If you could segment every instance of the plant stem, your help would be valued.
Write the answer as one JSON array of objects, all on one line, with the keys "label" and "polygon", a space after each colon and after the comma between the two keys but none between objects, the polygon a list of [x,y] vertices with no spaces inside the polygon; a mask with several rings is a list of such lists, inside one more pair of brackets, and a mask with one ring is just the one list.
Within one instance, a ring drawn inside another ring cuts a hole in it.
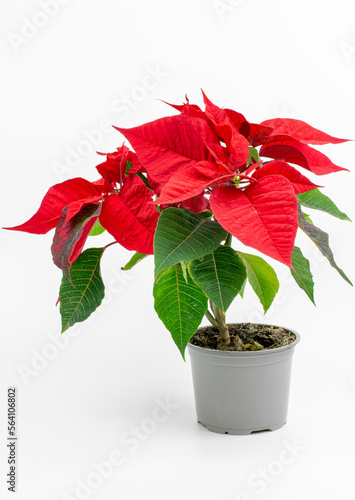
[{"label": "plant stem", "polygon": [[230,339],[229,330],[225,322],[225,315],[216,305],[211,302],[211,306],[216,320],[218,324],[218,328],[222,345],[229,345],[230,343]]},{"label": "plant stem", "polygon": [[232,236],[231,233],[228,233],[228,235],[225,241],[225,246],[227,246],[231,247],[232,240]]},{"label": "plant stem", "polygon": [[210,322],[214,328],[218,329],[219,327],[218,323],[209,310],[207,310],[205,314],[206,317]]},{"label": "plant stem", "polygon": [[223,312],[214,304],[209,300],[210,307],[213,313],[213,315],[208,309],[204,316],[209,320],[213,327],[217,329],[220,334],[220,338],[222,345],[230,345],[230,337],[228,328],[225,322],[225,316]]},{"label": "plant stem", "polygon": [[[228,327],[225,321],[225,315],[212,301],[208,301],[213,314],[208,310],[205,314],[206,318],[209,320],[213,327],[219,331],[220,337],[220,342],[222,346],[226,346],[230,345],[231,341]],[[235,336],[234,344],[240,351],[244,350],[244,345],[242,341],[238,335]]]},{"label": "plant stem", "polygon": [[104,247],[105,250],[111,246],[118,243],[116,242],[118,241],[113,241],[115,242],[112,242],[108,244]]}]

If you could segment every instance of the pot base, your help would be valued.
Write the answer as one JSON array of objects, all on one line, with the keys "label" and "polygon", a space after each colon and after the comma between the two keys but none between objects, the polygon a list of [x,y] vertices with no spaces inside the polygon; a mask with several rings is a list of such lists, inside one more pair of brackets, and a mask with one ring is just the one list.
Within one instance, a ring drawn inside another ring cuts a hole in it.
[{"label": "pot base", "polygon": [[282,424],[278,424],[271,426],[266,427],[268,428],[256,429],[228,429],[214,426],[209,424],[205,424],[202,422],[198,420],[198,423],[202,425],[208,429],[209,431],[222,434],[239,435],[248,435],[254,433],[264,432],[269,431],[274,431],[279,429],[283,427],[286,423],[286,422],[280,423]]}]

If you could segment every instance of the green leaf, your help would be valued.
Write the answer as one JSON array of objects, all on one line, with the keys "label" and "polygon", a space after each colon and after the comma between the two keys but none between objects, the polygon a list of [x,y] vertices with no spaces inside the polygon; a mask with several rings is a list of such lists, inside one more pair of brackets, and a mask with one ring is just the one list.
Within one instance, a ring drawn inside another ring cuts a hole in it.
[{"label": "green leaf", "polygon": [[242,259],[246,267],[247,273],[247,277],[254,291],[258,297],[263,307],[265,314],[272,303],[279,288],[279,284],[277,276],[274,270],[263,258],[256,256],[240,252],[237,252]]},{"label": "green leaf", "polygon": [[254,147],[249,147],[248,163],[248,166],[252,164],[252,160],[253,160],[257,163],[260,160],[258,152]]},{"label": "green leaf", "polygon": [[53,262],[63,271],[66,276],[70,279],[70,271],[72,263],[72,257],[78,244],[87,230],[89,233],[101,211],[101,207],[95,204],[89,203],[81,208],[79,212],[78,212],[67,221],[68,210],[69,206],[65,207],[62,212],[61,217],[56,227],[51,250],[53,258]]},{"label": "green leaf", "polygon": [[313,225],[313,222],[311,218],[308,214],[304,213],[303,214],[304,218],[305,216],[306,221]]},{"label": "green leaf", "polygon": [[239,289],[239,294],[243,299],[244,297],[244,295],[247,282],[247,279],[245,279],[243,284],[240,290]]},{"label": "green leaf", "polygon": [[131,161],[127,160],[126,162],[125,175],[128,175],[129,172],[132,167],[133,166]]},{"label": "green leaf", "polygon": [[62,319],[62,333],[77,322],[81,322],[87,319],[91,314],[101,303],[104,297],[104,285],[101,277],[100,266],[100,260],[105,248],[91,248],[82,253],[71,266],[71,283],[67,277],[63,275],[59,293],[60,307],[60,311]]},{"label": "green leaf", "polygon": [[186,282],[180,265],[175,265],[161,273],[154,285],[153,295],[155,300],[154,305],[156,311],[159,317],[170,332],[175,343],[179,349],[185,361],[185,349],[190,339],[198,328],[207,309],[207,298],[200,288],[196,285],[190,276],[188,276],[188,282]]},{"label": "green leaf", "polygon": [[105,230],[105,229],[101,224],[99,220],[100,219],[97,219],[89,234],[89,236],[96,236],[102,234]]},{"label": "green leaf", "polygon": [[142,254],[138,252],[136,252],[129,261],[124,267],[121,267],[122,270],[126,271],[131,269],[137,264],[144,259],[150,255],[146,254]]},{"label": "green leaf", "polygon": [[205,219],[211,220],[213,216],[213,213],[210,211],[204,211],[206,212],[201,212],[200,211],[199,216],[204,218]]},{"label": "green leaf", "polygon": [[188,278],[187,274],[188,272],[187,267],[187,263],[183,262],[180,263],[184,278],[186,282],[187,284],[188,282]]},{"label": "green leaf", "polygon": [[142,173],[141,172],[137,172],[136,175],[141,178],[141,179],[144,183],[148,189],[153,191],[153,188],[150,186],[146,176]]},{"label": "green leaf", "polygon": [[345,213],[341,212],[332,200],[316,188],[307,192],[299,194],[297,196],[301,204],[307,208],[316,209],[327,213],[342,220],[346,220],[351,221],[351,220]]},{"label": "green leaf", "polygon": [[226,238],[227,232],[222,228],[218,222],[207,220],[187,210],[172,207],[163,210],[159,218],[154,239],[155,261],[155,278],[162,271],[182,261],[189,261],[194,260],[208,254],[217,248],[221,241]]},{"label": "green leaf", "polygon": [[189,271],[194,281],[220,310],[225,313],[228,308],[243,286],[246,278],[246,269],[242,260],[231,247],[221,246],[207,255],[189,263]]},{"label": "green leaf", "polygon": [[310,264],[307,258],[304,257],[300,249],[295,246],[293,250],[291,259],[293,268],[290,269],[292,275],[298,285],[307,295],[315,305],[314,296],[314,283],[312,274],[310,270]]},{"label": "green leaf", "polygon": [[334,259],[333,253],[329,245],[329,235],[325,232],[320,229],[307,221],[303,215],[300,204],[299,202],[298,207],[299,218],[298,219],[299,223],[299,227],[306,233],[317,246],[322,254],[327,258],[331,266],[336,269],[343,279],[351,285],[353,285],[349,278],[345,275],[344,271],[338,267]]}]

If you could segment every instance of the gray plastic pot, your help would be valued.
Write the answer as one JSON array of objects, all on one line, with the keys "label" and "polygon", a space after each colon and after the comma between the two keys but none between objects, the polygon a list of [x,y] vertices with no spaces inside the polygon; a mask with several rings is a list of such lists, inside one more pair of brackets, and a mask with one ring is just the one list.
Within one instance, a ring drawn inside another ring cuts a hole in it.
[{"label": "gray plastic pot", "polygon": [[295,346],[300,340],[299,334],[288,328],[286,329],[295,334],[296,338],[292,344],[274,349],[255,351],[220,351],[202,348],[188,343],[188,350],[191,360],[197,419],[212,432],[234,434],[248,434],[259,431],[280,429],[286,422],[288,406],[292,358]]}]

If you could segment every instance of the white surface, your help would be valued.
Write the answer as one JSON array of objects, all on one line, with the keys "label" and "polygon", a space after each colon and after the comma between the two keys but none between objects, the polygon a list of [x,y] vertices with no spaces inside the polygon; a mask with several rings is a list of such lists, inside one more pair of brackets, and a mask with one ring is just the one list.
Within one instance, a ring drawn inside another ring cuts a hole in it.
[{"label": "white surface", "polygon": [[[350,498],[353,490],[355,383],[354,290],[347,285],[307,241],[302,247],[311,259],[315,276],[317,309],[298,288],[288,286],[288,271],[278,266],[281,287],[276,306],[263,318],[260,306],[250,292],[244,302],[237,300],[227,316],[232,321],[265,321],[292,327],[303,336],[295,352],[288,425],[279,431],[245,437],[211,434],[196,423],[189,362],[185,365],[152,308],[152,260],[143,261],[122,286],[116,275],[130,254],[113,246],[105,255],[102,272],[110,292],[108,301],[93,319],[67,334],[68,345],[54,353],[52,337],[60,330],[59,313],[55,307],[60,277],[50,257],[51,235],[39,236],[1,231],[0,442],[0,498],[14,498],[6,489],[6,387],[18,386],[18,500],[60,500],[78,498],[114,500],[203,498],[223,500],[323,498]],[[68,148],[83,148],[84,132],[104,126],[102,119],[116,125],[133,126],[173,112],[157,99],[180,103],[187,91],[191,101],[201,103],[200,86],[217,105],[232,107],[256,122],[276,116],[294,116],[338,137],[355,138],[355,46],[354,3],[350,0],[308,1],[257,0],[133,1],[62,1],[57,13],[46,22],[39,2],[21,0],[0,4],[2,77],[1,82],[1,226],[20,224],[32,215],[49,186],[73,175],[95,179],[96,150],[109,151],[122,143],[117,132],[106,133],[69,168],[65,165]],[[354,250],[355,236],[354,225],[318,213],[313,220],[330,233],[337,262],[355,281]],[[354,219],[354,172],[334,174],[320,179],[330,197]],[[354,171],[354,143],[325,147],[334,162]],[[15,51],[8,38],[10,32],[20,35],[28,19],[45,24]],[[111,469],[97,488],[94,464],[109,460],[113,451],[121,451],[123,462]],[[177,406],[165,420],[155,425],[151,415],[165,418],[156,401],[168,399]],[[138,443],[129,439],[134,426],[145,429]],[[92,490],[76,491],[80,480],[94,481]],[[27,380],[19,372],[34,363],[36,368]],[[43,353],[54,357],[44,366],[37,357]],[[131,103],[123,109],[125,94]],[[288,450],[294,441],[300,449]],[[64,166],[61,180],[57,172]],[[96,245],[109,240],[104,236]]]}]

